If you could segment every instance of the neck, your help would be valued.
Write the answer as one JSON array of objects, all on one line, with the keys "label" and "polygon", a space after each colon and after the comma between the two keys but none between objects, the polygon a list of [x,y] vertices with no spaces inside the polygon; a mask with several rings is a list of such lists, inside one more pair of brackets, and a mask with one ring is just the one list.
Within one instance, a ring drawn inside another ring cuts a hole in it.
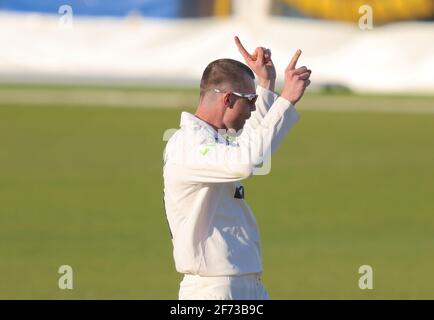
[{"label": "neck", "polygon": [[201,120],[205,122],[212,127],[217,131],[220,129],[226,129],[226,127],[223,123],[223,122],[213,115],[206,112],[203,112],[201,107],[199,106],[195,114],[194,115]]}]

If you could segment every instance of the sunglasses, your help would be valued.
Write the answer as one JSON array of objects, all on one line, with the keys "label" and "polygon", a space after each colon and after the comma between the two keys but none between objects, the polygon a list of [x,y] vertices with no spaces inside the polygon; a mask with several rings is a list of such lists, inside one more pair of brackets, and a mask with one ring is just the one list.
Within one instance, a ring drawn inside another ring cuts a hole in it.
[{"label": "sunglasses", "polygon": [[234,95],[240,97],[247,99],[251,104],[255,104],[256,101],[258,97],[258,95],[254,93],[249,94],[236,92],[232,91],[233,92],[225,92],[218,89],[214,89],[214,92],[219,93],[229,93]]}]

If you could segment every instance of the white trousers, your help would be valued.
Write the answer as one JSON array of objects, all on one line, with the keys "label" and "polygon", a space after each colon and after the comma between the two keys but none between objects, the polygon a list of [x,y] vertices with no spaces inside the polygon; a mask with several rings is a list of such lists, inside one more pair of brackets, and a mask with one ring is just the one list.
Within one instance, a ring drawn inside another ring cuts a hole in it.
[{"label": "white trousers", "polygon": [[188,275],[186,274],[180,284],[179,296],[179,300],[268,300],[269,298],[268,294],[260,281],[260,274],[253,274],[234,276],[203,277],[196,275]]}]

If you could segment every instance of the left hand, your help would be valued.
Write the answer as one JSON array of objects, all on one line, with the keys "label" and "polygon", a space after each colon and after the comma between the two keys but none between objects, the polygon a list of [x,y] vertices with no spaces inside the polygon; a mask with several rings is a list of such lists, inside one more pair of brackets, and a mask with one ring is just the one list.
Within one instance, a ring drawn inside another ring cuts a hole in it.
[{"label": "left hand", "polygon": [[276,77],[276,71],[273,63],[271,59],[271,51],[263,47],[257,47],[252,55],[247,52],[247,51],[241,43],[240,39],[236,35],[235,42],[239,51],[245,60],[247,64],[253,71],[259,79],[259,84],[269,90],[274,90],[274,85]]}]

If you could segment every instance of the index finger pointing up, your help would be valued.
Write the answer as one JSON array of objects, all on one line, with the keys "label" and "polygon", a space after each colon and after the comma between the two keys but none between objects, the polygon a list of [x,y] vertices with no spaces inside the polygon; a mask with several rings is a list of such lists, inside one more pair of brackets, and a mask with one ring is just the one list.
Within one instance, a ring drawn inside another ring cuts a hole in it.
[{"label": "index finger pointing up", "polygon": [[242,44],[240,40],[236,35],[234,39],[239,51],[244,58],[244,59],[248,60],[252,60],[252,57],[247,51]]},{"label": "index finger pointing up", "polygon": [[289,64],[287,68],[291,70],[295,69],[295,67],[300,56],[302,52],[299,48],[296,53],[294,55]]}]

